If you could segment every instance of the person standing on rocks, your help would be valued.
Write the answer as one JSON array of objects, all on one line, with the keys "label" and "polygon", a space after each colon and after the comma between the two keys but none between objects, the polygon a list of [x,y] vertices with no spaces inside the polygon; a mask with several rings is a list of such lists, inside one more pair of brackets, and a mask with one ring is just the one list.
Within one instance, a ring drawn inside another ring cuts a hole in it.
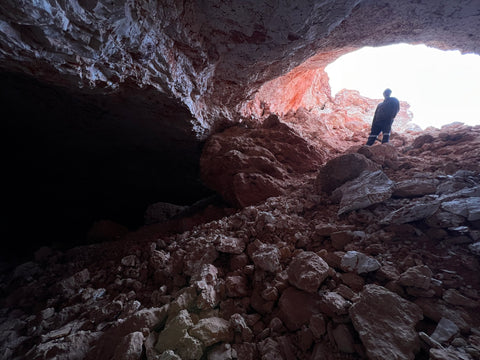
[{"label": "person standing on rocks", "polygon": [[370,146],[373,145],[381,131],[383,134],[382,139],[382,143],[388,143],[390,135],[391,127],[393,123],[395,116],[398,114],[400,107],[398,99],[390,96],[392,92],[388,87],[383,93],[384,101],[379,104],[376,109],[372,123],[370,135],[369,136],[366,145]]}]

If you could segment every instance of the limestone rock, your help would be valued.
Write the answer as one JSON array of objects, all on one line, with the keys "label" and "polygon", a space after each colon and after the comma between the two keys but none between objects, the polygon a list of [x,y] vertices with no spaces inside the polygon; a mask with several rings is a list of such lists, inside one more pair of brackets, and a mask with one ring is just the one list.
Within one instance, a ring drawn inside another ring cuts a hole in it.
[{"label": "limestone rock", "polygon": [[366,351],[368,358],[373,360],[394,359],[414,360],[415,352],[419,350],[419,343],[418,336],[415,330],[416,323],[423,318],[422,312],[420,308],[414,304],[405,300],[399,296],[378,285],[366,285],[359,298],[351,307],[349,311],[354,327],[358,332]]},{"label": "limestone rock", "polygon": [[140,358],[142,354],[142,349],[144,338],[143,334],[137,331],[130,334],[121,339],[119,345],[117,345],[114,356],[115,359],[124,360],[136,360]]},{"label": "limestone rock", "polygon": [[394,197],[407,197],[405,198],[419,197],[430,194],[434,194],[436,191],[436,184],[435,180],[431,179],[426,179],[416,178],[402,181],[395,184],[395,188],[393,194]]},{"label": "limestone rock", "polygon": [[455,323],[450,320],[446,318],[441,318],[437,325],[437,326],[431,336],[432,339],[441,343],[447,342],[453,338],[459,331],[459,329]]},{"label": "limestone rock", "polygon": [[403,286],[408,286],[429,290],[432,276],[432,271],[426,266],[416,266],[408,269],[403,273],[399,276],[398,283]]},{"label": "limestone rock", "polygon": [[330,317],[334,317],[340,315],[344,315],[348,313],[348,310],[351,305],[351,303],[343,298],[341,295],[334,291],[320,291],[319,295],[320,297],[320,302],[319,306],[322,312],[326,315]]},{"label": "limestone rock", "polygon": [[340,215],[355,210],[365,208],[371,205],[383,202],[389,199],[393,192],[394,186],[394,182],[389,179],[381,170],[374,172],[363,172],[355,179],[344,184],[336,189],[335,190],[332,195],[336,199],[340,199],[340,208],[337,215]]},{"label": "limestone rock", "polygon": [[379,262],[373,258],[369,257],[362,253],[355,251],[349,251],[341,258],[341,267],[346,271],[352,271],[358,274],[362,274],[378,270],[381,266]]},{"label": "limestone rock", "polygon": [[216,247],[217,251],[225,253],[234,254],[242,254],[245,248],[245,241],[241,239],[233,237],[226,236],[220,235],[216,240]]},{"label": "limestone rock", "polygon": [[252,255],[252,259],[255,265],[256,266],[263,270],[271,272],[275,272],[280,266],[280,253],[278,249],[275,245],[267,244],[262,244]]},{"label": "limestone rock", "polygon": [[323,259],[313,252],[306,251],[298,254],[293,258],[287,270],[290,283],[299,289],[312,293],[316,292],[324,280],[328,277],[329,266]]},{"label": "limestone rock", "polygon": [[393,162],[397,161],[398,156],[398,152],[396,147],[390,143],[386,143],[379,146],[362,146],[358,151],[358,153],[363,155],[374,162],[378,164],[384,165],[388,165],[392,166]]},{"label": "limestone rock", "polygon": [[480,220],[480,197],[469,197],[471,198],[456,199],[451,201],[443,202],[441,208],[451,213],[462,216],[466,218],[470,221]]},{"label": "limestone rock", "polygon": [[450,320],[455,323],[462,332],[466,332],[470,331],[470,325],[471,321],[470,317],[467,312],[462,309],[458,307],[453,307],[449,306],[443,301],[437,299],[431,298],[419,298],[414,302],[422,309],[424,316],[437,322],[439,322],[442,318],[446,318]]},{"label": "limestone rock", "polygon": [[327,162],[320,170],[316,180],[317,191],[322,191],[330,195],[334,190],[347,182],[359,177],[361,173],[367,170],[372,171],[378,170],[379,166],[361,154],[352,153],[339,156]]},{"label": "limestone rock", "polygon": [[383,224],[402,224],[420,220],[424,219],[434,214],[440,207],[440,203],[436,201],[429,201],[421,203],[415,203],[404,206],[392,212],[384,218],[381,222]]},{"label": "limestone rock", "polygon": [[455,305],[461,306],[469,308],[478,308],[480,304],[479,303],[479,302],[469,298],[463,295],[458,291],[455,289],[447,289],[444,293],[442,297],[446,302],[450,304]]},{"label": "limestone rock", "polygon": [[215,317],[208,318],[202,319],[189,330],[189,334],[202,341],[206,347],[210,346],[218,342],[229,342],[233,340],[233,332],[228,321],[221,318]]},{"label": "limestone rock", "polygon": [[182,359],[193,360],[199,360],[203,354],[203,347],[200,341],[188,334],[188,330],[194,325],[187,310],[181,310],[175,317],[168,322],[165,327],[159,335],[155,348],[161,353],[167,350],[174,350]]}]

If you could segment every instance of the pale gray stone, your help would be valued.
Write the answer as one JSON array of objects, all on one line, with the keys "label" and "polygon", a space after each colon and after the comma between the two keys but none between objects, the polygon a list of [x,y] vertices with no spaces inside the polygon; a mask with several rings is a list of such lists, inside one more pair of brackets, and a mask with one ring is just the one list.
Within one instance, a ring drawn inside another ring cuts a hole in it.
[{"label": "pale gray stone", "polygon": [[374,204],[383,202],[389,199],[392,195],[395,183],[388,178],[381,170],[373,172],[365,171],[357,178],[344,184],[335,190],[332,195],[334,197],[341,198],[340,203],[339,215],[355,210],[362,209]]},{"label": "pale gray stone", "polygon": [[431,336],[432,339],[441,343],[446,342],[453,338],[460,331],[457,325],[452,321],[446,318],[442,317],[437,326],[435,330]]},{"label": "pale gray stone", "polygon": [[432,215],[439,209],[440,205],[439,201],[429,201],[425,202],[420,202],[406,205],[392,212],[384,218],[381,222],[381,224],[400,224],[407,223],[424,219]]},{"label": "pale gray stone", "polygon": [[480,219],[480,197],[470,197],[468,198],[464,198],[456,199],[451,201],[443,202],[442,204],[442,208],[447,211],[456,215],[460,215],[466,218],[470,221],[475,221]]},{"label": "pale gray stone", "polygon": [[230,325],[229,321],[222,318],[216,317],[211,317],[202,319],[189,330],[189,334],[200,340],[207,347],[219,342],[229,342],[233,340],[233,330]]},{"label": "pale gray stone", "polygon": [[349,251],[341,258],[341,267],[346,271],[350,271],[355,272],[358,274],[362,274],[378,270],[381,265],[377,260],[357,251]]}]

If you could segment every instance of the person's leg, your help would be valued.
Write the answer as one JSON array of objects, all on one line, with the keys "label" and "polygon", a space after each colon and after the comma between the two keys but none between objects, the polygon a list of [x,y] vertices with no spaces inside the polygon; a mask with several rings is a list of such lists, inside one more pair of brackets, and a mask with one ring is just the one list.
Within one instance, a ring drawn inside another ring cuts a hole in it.
[{"label": "person's leg", "polygon": [[389,140],[391,132],[392,121],[390,121],[383,127],[382,131],[383,135],[382,136],[382,144],[390,142],[389,141]]},{"label": "person's leg", "polygon": [[366,145],[370,146],[374,144],[375,141],[380,133],[382,129],[378,124],[372,124],[371,131],[367,141]]}]

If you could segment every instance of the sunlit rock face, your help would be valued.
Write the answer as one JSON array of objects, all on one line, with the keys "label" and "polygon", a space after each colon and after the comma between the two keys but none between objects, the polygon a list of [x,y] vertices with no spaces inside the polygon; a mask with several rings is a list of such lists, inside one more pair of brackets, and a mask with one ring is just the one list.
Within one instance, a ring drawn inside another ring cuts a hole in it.
[{"label": "sunlit rock face", "polygon": [[[369,131],[376,107],[384,99],[372,99],[361,96],[358,91],[344,89],[332,97],[328,75],[323,68],[311,68],[311,60],[284,75],[262,85],[253,100],[246,102],[242,110],[245,117],[256,118],[263,118],[272,113],[279,114],[285,122],[296,128],[313,141],[323,148],[327,144],[333,148],[342,151],[351,146],[351,141],[364,142],[365,132]],[[407,102],[400,101],[400,111],[396,117],[392,129],[394,133],[403,132],[407,130],[420,130],[420,128],[412,122],[413,115]],[[384,89],[379,89],[380,94]]]}]

